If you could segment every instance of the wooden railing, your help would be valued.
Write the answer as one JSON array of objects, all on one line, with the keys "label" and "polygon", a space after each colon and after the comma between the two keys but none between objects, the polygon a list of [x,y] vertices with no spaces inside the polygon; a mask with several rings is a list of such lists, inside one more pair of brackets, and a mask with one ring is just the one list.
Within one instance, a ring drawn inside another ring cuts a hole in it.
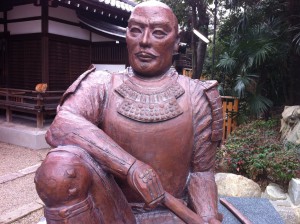
[{"label": "wooden railing", "polygon": [[230,133],[237,127],[236,115],[238,111],[238,105],[239,101],[237,98],[230,96],[222,96],[221,99],[222,99],[223,115],[224,120],[223,125],[223,141],[225,141]]},{"label": "wooden railing", "polygon": [[[28,90],[5,88],[0,88],[0,109],[4,109],[6,112],[6,122],[12,122],[12,118],[13,112],[21,112],[25,114],[32,114],[36,115],[36,126],[41,129],[44,125],[45,116],[50,115],[55,115],[57,106],[62,95],[64,91],[47,91],[43,93]],[[223,142],[227,138],[230,133],[237,127],[237,123],[234,115],[238,112],[238,99],[230,96],[222,96],[223,115],[224,119],[223,128]]]},{"label": "wooden railing", "polygon": [[186,68],[184,68],[182,72],[183,75],[188,77],[192,78],[192,69]]},{"label": "wooden railing", "polygon": [[21,112],[25,114],[32,114],[36,115],[36,126],[41,129],[44,125],[45,116],[50,115],[55,115],[57,106],[62,95],[64,91],[47,91],[44,93],[29,90],[6,88],[0,88],[0,108],[5,110],[6,116],[6,122],[12,122],[13,112]]}]

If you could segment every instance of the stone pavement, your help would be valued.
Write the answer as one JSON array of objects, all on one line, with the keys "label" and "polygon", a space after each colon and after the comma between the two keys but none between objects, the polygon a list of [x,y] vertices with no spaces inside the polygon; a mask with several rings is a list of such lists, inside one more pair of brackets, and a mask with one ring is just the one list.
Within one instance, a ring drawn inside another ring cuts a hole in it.
[{"label": "stone pavement", "polygon": [[27,148],[6,143],[0,142],[0,196],[1,200],[0,205],[0,223],[36,224],[44,214],[42,210],[43,204],[40,200],[36,192],[33,180],[35,171],[37,169],[49,150],[49,148],[37,150],[34,150]]}]

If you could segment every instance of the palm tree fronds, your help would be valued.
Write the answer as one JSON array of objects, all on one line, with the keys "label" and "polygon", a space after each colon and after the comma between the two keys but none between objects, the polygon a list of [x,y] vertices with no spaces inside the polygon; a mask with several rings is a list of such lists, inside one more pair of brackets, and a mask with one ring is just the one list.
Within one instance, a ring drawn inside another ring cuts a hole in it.
[{"label": "palm tree fronds", "polygon": [[235,69],[236,65],[236,59],[232,57],[226,52],[221,56],[221,58],[217,66],[218,67],[223,69],[228,72],[232,72]]},{"label": "palm tree fronds", "polygon": [[236,79],[236,84],[235,82],[234,90],[239,98],[244,98],[245,96],[245,92],[247,88],[248,87],[256,84],[255,78],[258,78],[258,76],[254,74],[246,74],[244,75],[238,75]]},{"label": "palm tree fronds", "polygon": [[256,115],[257,117],[261,115],[261,114],[265,112],[271,107],[272,107],[273,103],[271,100],[259,94],[251,94],[250,96],[249,94],[249,99],[248,99],[250,111],[251,113]]}]

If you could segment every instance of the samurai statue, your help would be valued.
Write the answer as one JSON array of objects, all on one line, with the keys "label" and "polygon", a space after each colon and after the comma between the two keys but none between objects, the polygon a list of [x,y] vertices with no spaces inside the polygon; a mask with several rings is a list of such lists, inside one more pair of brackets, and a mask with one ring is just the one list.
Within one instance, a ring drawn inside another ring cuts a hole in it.
[{"label": "samurai statue", "polygon": [[221,223],[222,215],[218,213],[217,202],[217,191],[214,175],[215,154],[222,137],[222,126],[223,122],[221,101],[217,88],[217,82],[194,80],[178,74],[172,65],[172,57],[179,49],[178,21],[171,9],[165,4],[155,1],[148,1],[136,5],[129,19],[126,36],[130,67],[121,72],[112,73],[105,71],[99,71],[93,66],[79,77],[65,92],[57,109],[57,114],[46,135],[47,142],[53,147],[36,173],[35,179],[36,189],[45,206],[44,213],[48,224],[69,223],[109,224],[128,223]]}]

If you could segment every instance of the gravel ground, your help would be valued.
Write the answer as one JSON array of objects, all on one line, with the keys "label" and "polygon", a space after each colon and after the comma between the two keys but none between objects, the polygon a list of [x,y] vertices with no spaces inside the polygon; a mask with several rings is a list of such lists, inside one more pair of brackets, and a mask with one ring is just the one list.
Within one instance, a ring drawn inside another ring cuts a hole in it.
[{"label": "gravel ground", "polygon": [[[17,208],[30,203],[38,200],[39,198],[36,192],[34,182],[34,173],[0,184],[0,196],[1,200],[0,205],[0,215],[11,211]],[[18,146],[1,142],[0,143],[0,176],[16,172],[19,170],[32,166],[41,162],[45,157],[47,153],[50,149],[33,150],[28,148]],[[29,224],[34,224],[38,222],[43,215],[43,209],[40,209],[12,223]]]},{"label": "gravel ground", "polygon": [[36,164],[42,161],[45,157],[49,149],[45,149],[35,150],[23,147],[5,143],[1,142],[0,143],[0,176],[17,171]]},{"label": "gravel ground", "polygon": [[37,201],[39,198],[36,192],[34,184],[34,174],[31,174],[26,176],[1,184],[0,189],[1,201],[0,214],[4,214],[11,211],[12,209],[17,208],[30,203],[34,201]]},{"label": "gravel ground", "polygon": [[41,219],[42,216],[43,218],[43,209],[39,209],[41,210],[38,210],[14,222],[11,223],[14,224],[34,224],[38,223]]}]

